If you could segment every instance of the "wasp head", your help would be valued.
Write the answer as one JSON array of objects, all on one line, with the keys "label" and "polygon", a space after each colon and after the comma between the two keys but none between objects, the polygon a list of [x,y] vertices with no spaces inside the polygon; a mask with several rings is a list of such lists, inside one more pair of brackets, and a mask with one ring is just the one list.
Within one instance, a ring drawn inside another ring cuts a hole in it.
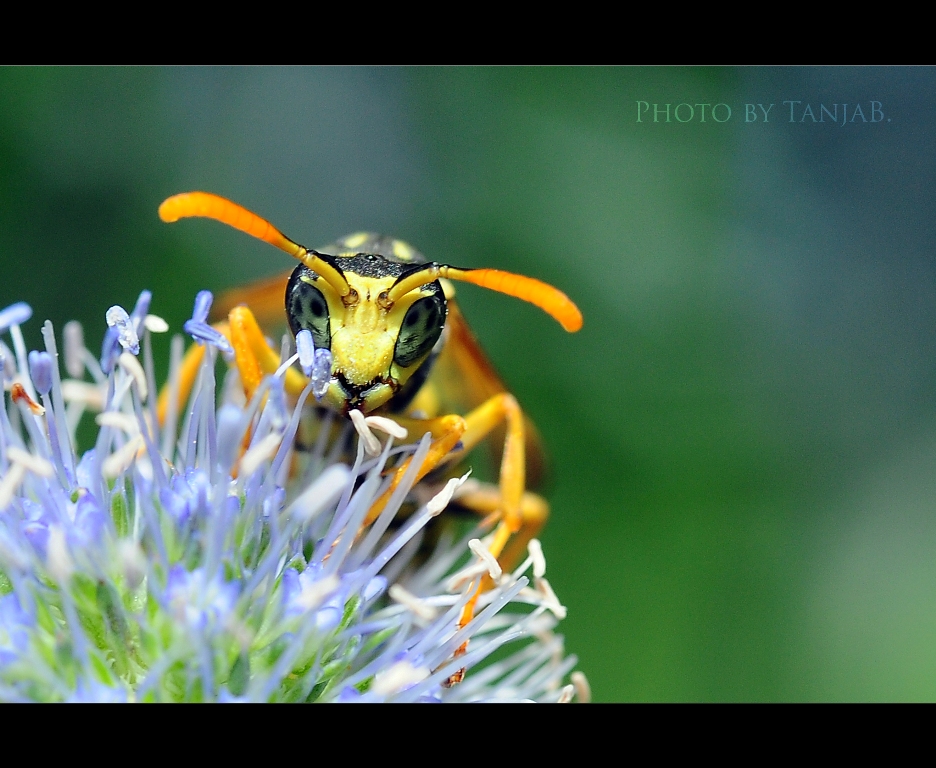
[{"label": "wasp head", "polygon": [[322,402],[343,414],[356,408],[367,414],[392,400],[427,360],[442,334],[447,316],[447,305],[441,284],[436,279],[390,300],[390,289],[405,275],[421,267],[396,262],[378,254],[364,253],[334,257],[318,253],[316,257],[327,261],[341,275],[349,290],[342,284],[337,291],[333,280],[302,264],[293,271],[286,290],[286,314],[293,335],[304,329],[311,332],[316,348],[330,349],[333,360],[330,384]]}]

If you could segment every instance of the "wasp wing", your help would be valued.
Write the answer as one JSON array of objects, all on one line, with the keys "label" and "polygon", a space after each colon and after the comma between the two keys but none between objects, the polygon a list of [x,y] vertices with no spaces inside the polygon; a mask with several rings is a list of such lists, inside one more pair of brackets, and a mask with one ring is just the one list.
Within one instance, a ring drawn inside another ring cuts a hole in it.
[{"label": "wasp wing", "polygon": [[229,290],[221,294],[214,303],[211,310],[211,321],[224,320],[232,308],[243,304],[250,308],[259,325],[265,329],[281,328],[286,326],[285,305],[286,286],[293,269],[274,277],[264,278],[243,287]]}]

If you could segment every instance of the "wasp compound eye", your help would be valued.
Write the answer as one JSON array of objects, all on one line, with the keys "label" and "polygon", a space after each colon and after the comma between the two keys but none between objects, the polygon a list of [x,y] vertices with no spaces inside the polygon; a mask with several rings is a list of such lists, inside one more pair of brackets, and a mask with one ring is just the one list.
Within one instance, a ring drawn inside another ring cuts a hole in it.
[{"label": "wasp compound eye", "polygon": [[301,274],[303,268],[299,268],[293,275],[288,285],[286,297],[286,308],[289,325],[293,334],[297,336],[300,330],[308,330],[312,335],[315,349],[330,349],[331,343],[329,309],[325,298],[321,291],[311,283],[305,275]]},{"label": "wasp compound eye", "polygon": [[394,350],[394,361],[399,367],[407,368],[427,355],[441,335],[445,322],[445,310],[444,299],[438,294],[418,299],[411,305],[405,314]]}]

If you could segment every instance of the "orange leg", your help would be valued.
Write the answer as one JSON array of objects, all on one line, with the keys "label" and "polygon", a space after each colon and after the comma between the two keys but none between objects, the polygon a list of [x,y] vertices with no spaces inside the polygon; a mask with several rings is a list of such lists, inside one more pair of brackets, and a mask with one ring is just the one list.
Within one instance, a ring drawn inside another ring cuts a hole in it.
[{"label": "orange leg", "polygon": [[[187,401],[193,387],[205,353],[205,347],[201,344],[193,344],[183,358],[179,371],[179,385],[177,395],[176,412],[178,413]],[[166,384],[160,392],[157,405],[157,417],[160,425],[164,425],[169,408],[170,388]],[[220,326],[216,326],[217,330],[222,330]]]},{"label": "orange leg", "polygon": [[[443,462],[466,431],[466,421],[455,414],[425,421],[400,419],[401,424],[419,425],[411,434],[424,434],[430,431],[434,438],[427,455],[418,471],[414,482],[417,482]],[[396,471],[390,486],[373,504],[364,522],[364,528],[375,521],[387,504],[393,492],[399,484],[412,461],[410,457]]]},{"label": "orange leg", "polygon": [[[520,504],[520,527],[510,539],[508,545],[500,550],[498,556],[499,563],[505,571],[509,570],[522,560],[526,553],[530,540],[538,534],[544,525],[549,515],[549,504],[540,496],[531,492],[523,492]],[[500,515],[504,505],[503,495],[497,487],[486,484],[481,485],[457,496],[457,504],[481,515]],[[491,576],[485,576],[480,585],[463,610],[459,623],[459,629],[471,622],[479,595],[494,586]],[[466,670],[461,669],[450,677],[445,684],[449,687],[462,681]],[[455,652],[456,657],[466,652],[468,644],[466,640]],[[497,533],[506,530],[506,521],[502,521]],[[495,542],[491,550],[494,554],[498,539],[495,533]]]},{"label": "orange leg", "polygon": [[[525,557],[529,541],[538,535],[547,521],[549,514],[549,505],[540,495],[526,491],[521,498],[520,508],[521,526],[519,530],[510,540],[499,557],[499,561],[504,570],[511,570]],[[481,516],[499,516],[503,505],[503,498],[498,488],[484,482],[469,490],[459,492],[455,499],[458,505]]]},{"label": "orange leg", "polygon": [[[269,346],[251,310],[244,306],[238,306],[231,310],[228,316],[228,322],[230,326],[230,341],[234,350],[235,359],[248,401],[252,396],[264,377],[273,373],[280,367],[280,355]],[[309,381],[295,369],[290,367],[285,372],[285,388],[290,395],[298,396]]]},{"label": "orange leg", "polygon": [[[501,467],[498,493],[502,520],[495,531],[490,551],[503,567],[512,564],[518,550],[522,553],[528,542],[543,525],[548,514],[548,506],[540,499],[541,505],[532,501],[524,511],[525,465],[525,442],[523,416],[515,398],[507,393],[501,393],[491,398],[469,415],[470,426],[464,442],[467,451],[504,420],[507,430]],[[477,601],[482,591],[493,586],[486,576],[463,610],[459,623],[459,628],[466,626],[473,617]],[[507,542],[524,527],[525,510],[530,516],[530,524],[505,553]],[[460,669],[445,682],[449,686],[462,682],[466,670]],[[468,645],[467,640],[455,652],[456,657],[465,653]],[[483,501],[477,495],[474,501]]]},{"label": "orange leg", "polygon": [[[498,393],[463,418],[451,415],[426,420],[395,416],[394,419],[414,435],[432,433],[433,441],[430,450],[417,475],[417,481],[442,464],[455,457],[450,452],[460,441],[464,452],[470,451],[504,420],[508,423],[500,475],[500,487],[502,522],[491,549],[495,557],[499,556],[510,536],[518,531],[523,523],[520,508],[524,491],[525,457],[523,415],[514,397],[506,393]],[[365,521],[368,526],[381,512],[409,466],[412,459],[407,459],[396,472],[390,487],[373,505]]]},{"label": "orange leg", "polygon": [[[463,505],[486,514],[495,513],[501,519],[489,548],[502,565],[516,562],[530,540],[542,526],[548,515],[548,505],[535,494],[525,494],[525,447],[523,415],[514,396],[502,392],[492,397],[462,419],[454,415],[427,420],[404,418],[396,419],[415,435],[430,431],[434,438],[429,454],[419,469],[418,479],[453,457],[449,452],[460,441],[465,452],[469,451],[501,424],[506,423],[506,435],[497,491],[473,492],[464,495],[459,501]],[[372,523],[386,504],[410,463],[410,458],[397,470],[390,488],[376,501],[369,514],[365,524]],[[464,608],[459,623],[460,629],[471,621],[480,592],[493,586],[488,580],[483,582]],[[459,682],[464,675],[463,671],[451,676],[450,685]],[[463,654],[468,646],[466,642],[456,652],[456,656]]]}]

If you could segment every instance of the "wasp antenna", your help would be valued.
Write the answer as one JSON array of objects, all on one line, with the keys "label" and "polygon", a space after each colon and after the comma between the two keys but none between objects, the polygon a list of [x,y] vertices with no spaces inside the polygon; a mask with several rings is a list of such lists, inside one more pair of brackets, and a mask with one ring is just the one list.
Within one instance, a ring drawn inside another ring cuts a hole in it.
[{"label": "wasp antenna", "polygon": [[464,269],[441,265],[440,276],[459,281],[471,283],[485,288],[512,296],[537,306],[555,319],[567,332],[577,332],[583,326],[583,317],[577,306],[563,292],[548,284],[533,278],[495,269]]},{"label": "wasp antenna", "polygon": [[296,256],[303,264],[314,271],[344,298],[350,294],[352,290],[340,268],[334,262],[333,258],[304,248],[303,253]]},{"label": "wasp antenna", "polygon": [[518,298],[539,307],[559,322],[566,331],[573,332],[580,330],[583,324],[583,318],[579,309],[563,292],[548,284],[533,278],[495,269],[465,269],[432,263],[400,277],[388,292],[388,301],[394,302],[407,293],[440,277],[470,283]]},{"label": "wasp antenna", "polygon": [[389,307],[403,296],[416,289],[437,279],[441,273],[442,265],[431,262],[406,271],[396,280],[387,293],[387,303]]},{"label": "wasp antenna", "polygon": [[286,237],[268,221],[237,204],[220,196],[203,192],[190,192],[176,195],[165,200],[159,207],[159,216],[164,222],[172,223],[187,217],[203,217],[219,221],[270,244],[297,258],[307,250]]},{"label": "wasp antenna", "polygon": [[163,202],[157,211],[164,222],[171,223],[187,217],[202,217],[217,220],[276,247],[297,259],[324,278],[342,297],[350,293],[350,288],[342,272],[333,265],[324,260],[316,253],[292,241],[266,220],[234,202],[214,194],[196,191],[174,195]]}]

